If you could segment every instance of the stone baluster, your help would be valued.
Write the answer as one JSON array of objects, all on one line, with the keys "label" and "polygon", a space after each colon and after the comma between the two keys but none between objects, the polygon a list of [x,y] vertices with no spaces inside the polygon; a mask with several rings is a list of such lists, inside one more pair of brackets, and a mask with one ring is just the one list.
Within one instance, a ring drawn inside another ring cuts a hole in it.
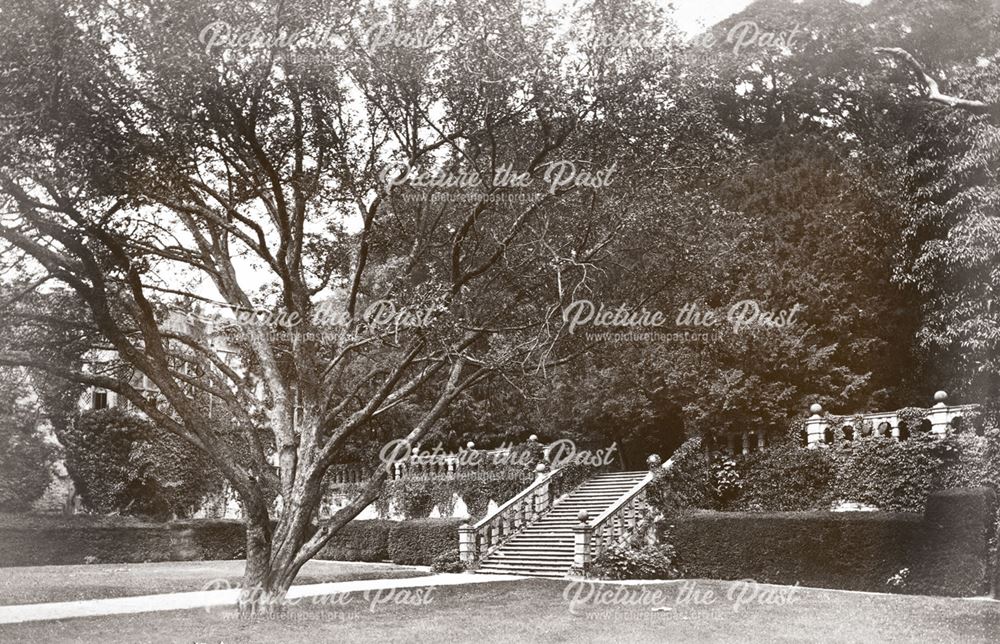
[{"label": "stone baluster", "polygon": [[759,428],[756,433],[757,437],[757,445],[758,451],[763,451],[765,447],[765,430]]},{"label": "stone baluster", "polygon": [[749,431],[742,431],[742,454],[744,455],[749,454],[750,450],[750,446]]},{"label": "stone baluster", "polygon": [[[534,505],[534,514],[533,519],[547,508],[549,504],[549,490],[550,484],[540,485],[535,494]],[[546,475],[547,471],[547,465],[543,463],[539,463],[536,467],[536,481]]]}]

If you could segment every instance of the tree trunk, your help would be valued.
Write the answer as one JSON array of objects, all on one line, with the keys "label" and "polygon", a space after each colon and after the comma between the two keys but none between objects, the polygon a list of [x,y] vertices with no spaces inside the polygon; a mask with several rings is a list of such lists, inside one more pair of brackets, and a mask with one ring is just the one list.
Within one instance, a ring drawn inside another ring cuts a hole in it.
[{"label": "tree trunk", "polygon": [[246,564],[237,605],[240,617],[246,619],[267,615],[277,614],[282,611],[287,587],[283,589],[276,585],[271,563],[271,553],[272,531],[269,515],[264,504],[259,500],[254,505],[256,511],[251,510],[251,504],[246,502]]},{"label": "tree trunk", "polygon": [[314,491],[295,488],[285,503],[276,525],[272,525],[269,514],[261,503],[259,512],[247,512],[246,553],[246,565],[238,604],[240,617],[245,618],[281,614],[287,607],[286,596],[301,566],[295,562],[297,554],[306,537],[306,530],[311,513],[301,509],[318,503],[318,498]]}]

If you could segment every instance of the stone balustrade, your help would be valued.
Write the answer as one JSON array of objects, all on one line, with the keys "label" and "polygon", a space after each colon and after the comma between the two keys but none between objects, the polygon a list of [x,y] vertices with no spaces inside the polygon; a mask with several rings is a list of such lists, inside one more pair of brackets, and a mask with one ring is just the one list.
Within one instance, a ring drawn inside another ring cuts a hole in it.
[{"label": "stone balustrade", "polygon": [[768,443],[767,434],[769,433],[764,429],[758,429],[756,430],[745,430],[741,432],[732,432],[726,435],[727,446],[727,450],[731,455],[748,454],[754,451],[763,451]]},{"label": "stone balustrade", "polygon": [[832,417],[824,414],[822,406],[816,403],[810,406],[810,417],[803,423],[807,447],[815,448],[839,441],[851,441],[873,436],[892,437],[898,440],[904,440],[916,432],[927,432],[935,436],[942,437],[961,427],[962,420],[978,409],[980,405],[946,405],[947,392],[939,391],[934,394],[934,405],[926,410],[925,416],[912,427],[901,416],[901,412],[879,412],[862,414],[846,417]]},{"label": "stone balustrade", "polygon": [[539,463],[536,468],[536,477],[534,482],[474,525],[464,524],[459,528],[459,551],[461,560],[469,565],[474,565],[548,511],[560,496],[569,491],[563,478],[564,468],[552,470],[545,463]]},{"label": "stone balustrade", "polygon": [[371,472],[359,465],[350,464],[348,465],[335,465],[331,467],[327,474],[327,480],[331,486],[343,486],[363,483],[370,478]]},{"label": "stone balustrade", "polygon": [[649,471],[647,476],[614,504],[592,520],[585,509],[580,512],[578,525],[574,527],[574,568],[585,571],[604,550],[625,541],[637,531],[649,517],[646,492],[658,469],[669,469],[672,465],[672,458],[664,464],[658,455],[652,453],[647,460]]}]

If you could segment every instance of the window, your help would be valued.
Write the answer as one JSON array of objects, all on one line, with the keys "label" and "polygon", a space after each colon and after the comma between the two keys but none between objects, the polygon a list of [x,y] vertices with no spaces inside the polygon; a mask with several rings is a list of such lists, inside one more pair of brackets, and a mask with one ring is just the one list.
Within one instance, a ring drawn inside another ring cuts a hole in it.
[{"label": "window", "polygon": [[92,395],[92,409],[97,410],[108,408],[108,392],[100,389],[94,389]]}]

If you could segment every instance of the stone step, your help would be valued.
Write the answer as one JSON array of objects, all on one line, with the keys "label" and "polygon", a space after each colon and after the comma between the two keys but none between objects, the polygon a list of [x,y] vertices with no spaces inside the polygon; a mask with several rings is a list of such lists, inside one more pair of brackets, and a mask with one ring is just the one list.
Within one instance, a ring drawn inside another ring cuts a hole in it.
[{"label": "stone step", "polygon": [[520,568],[536,570],[565,571],[572,567],[572,558],[562,560],[540,561],[533,560],[503,561],[489,560],[483,563],[480,568],[488,567],[494,569],[503,569]]},{"label": "stone step", "polygon": [[559,578],[564,577],[568,570],[557,573],[542,571],[537,571],[524,568],[500,569],[480,568],[476,571],[483,574],[490,574],[515,575],[539,577],[552,578]]},{"label": "stone step", "polygon": [[495,557],[500,559],[504,559],[510,557],[534,557],[551,556],[563,558],[573,553],[574,549],[572,543],[565,547],[543,547],[539,546],[528,547],[524,546],[520,547],[505,548],[500,552],[490,556],[491,559]]},{"label": "stone step", "polygon": [[634,478],[642,478],[647,476],[647,471],[639,471],[609,472],[599,473],[589,479],[589,481],[596,481],[619,478],[625,478],[629,477]]},{"label": "stone step", "polygon": [[550,568],[554,567],[559,568],[572,565],[572,556],[567,557],[492,557],[486,560],[483,564],[494,565],[514,565],[539,568]]},{"label": "stone step", "polygon": [[579,525],[579,513],[586,509],[592,520],[613,505],[639,483],[646,479],[647,472],[633,472],[609,473],[595,476],[562,497],[539,519],[523,528],[483,561],[477,571],[487,574],[513,574],[546,577],[563,577],[572,568],[574,549],[574,528]]}]

